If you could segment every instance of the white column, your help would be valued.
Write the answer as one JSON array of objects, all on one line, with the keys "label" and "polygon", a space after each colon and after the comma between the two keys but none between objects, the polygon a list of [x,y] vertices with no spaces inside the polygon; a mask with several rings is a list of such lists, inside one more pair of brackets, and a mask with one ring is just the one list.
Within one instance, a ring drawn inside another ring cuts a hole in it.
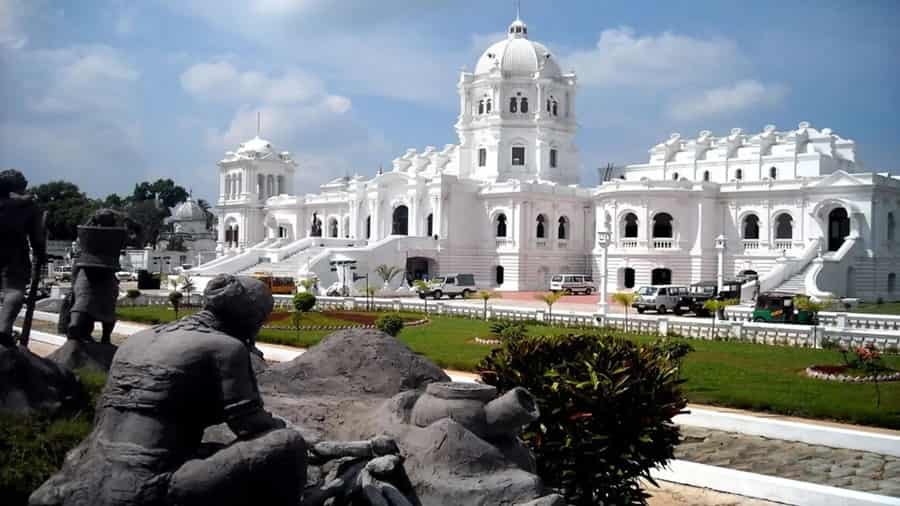
[{"label": "white column", "polygon": [[717,290],[720,291],[723,289],[724,268],[724,256],[726,245],[726,241],[725,236],[721,235],[716,238],[717,262]]}]

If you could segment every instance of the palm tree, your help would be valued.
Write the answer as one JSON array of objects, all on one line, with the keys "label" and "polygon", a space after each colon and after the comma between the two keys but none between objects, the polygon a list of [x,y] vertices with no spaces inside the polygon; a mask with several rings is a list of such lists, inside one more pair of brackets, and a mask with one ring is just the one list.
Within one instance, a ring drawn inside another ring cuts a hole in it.
[{"label": "palm tree", "polygon": [[553,291],[549,292],[536,295],[535,298],[544,302],[548,307],[548,320],[552,325],[552,306],[561,299],[564,295],[563,291],[558,291],[554,292]]},{"label": "palm tree", "polygon": [[304,288],[304,292],[313,293],[314,296],[313,290],[316,284],[317,280],[314,278],[307,278],[299,281],[299,285]]},{"label": "palm tree", "polygon": [[831,299],[824,299],[817,302],[812,300],[810,297],[803,295],[798,295],[793,298],[794,306],[799,310],[807,311],[812,313],[813,336],[814,340],[813,347],[817,348],[817,343],[818,313],[831,307],[833,302]]},{"label": "palm tree", "polygon": [[483,319],[487,319],[486,312],[487,314],[487,308],[488,300],[494,298],[502,298],[501,294],[497,292],[492,292],[488,290],[480,290],[477,295],[477,296],[483,300],[484,307],[483,312]]},{"label": "palm tree", "polygon": [[717,336],[717,322],[724,311],[729,306],[738,304],[739,300],[735,298],[719,300],[719,299],[712,298],[707,300],[703,303],[703,307],[708,311],[714,315],[712,337],[714,340]]},{"label": "palm tree", "polygon": [[190,275],[184,274],[179,277],[180,284],[182,285],[181,291],[186,294],[187,298],[188,306],[192,305],[191,304],[191,294],[195,288],[195,284],[193,279]]},{"label": "palm tree", "polygon": [[[430,289],[429,283],[420,279],[416,279],[413,283],[415,290],[421,294],[427,293]],[[420,297],[424,301],[425,307],[425,314],[428,315],[427,304],[427,297],[420,295]]]},{"label": "palm tree", "polygon": [[628,317],[629,309],[632,305],[636,298],[636,294],[633,292],[624,291],[626,292],[617,292],[612,295],[612,299],[614,303],[618,304],[624,307],[625,311],[625,332],[629,331],[629,326]]},{"label": "palm tree", "polygon": [[396,276],[400,274],[403,270],[396,266],[391,266],[384,264],[380,264],[382,265],[377,266],[375,270],[376,274],[382,279],[385,285],[389,285]]}]

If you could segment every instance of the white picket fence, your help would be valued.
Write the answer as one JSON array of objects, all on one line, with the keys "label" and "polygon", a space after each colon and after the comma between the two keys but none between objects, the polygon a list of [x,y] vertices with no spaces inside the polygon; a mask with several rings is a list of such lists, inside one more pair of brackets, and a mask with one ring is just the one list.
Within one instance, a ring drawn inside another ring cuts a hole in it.
[{"label": "white picket fence", "polygon": [[[730,340],[775,345],[806,347],[821,347],[824,338],[850,346],[873,344],[880,349],[890,353],[900,353],[900,316],[826,312],[820,313],[820,326],[751,322],[752,309],[744,306],[734,306],[726,310],[724,319],[716,322],[711,318],[681,317],[661,315],[628,315],[627,329],[639,333],[664,336],[680,336],[689,338]],[[551,325],[576,328],[603,327],[626,330],[626,315],[610,314],[603,316],[595,313],[571,311],[555,311],[551,313],[542,309],[488,305],[486,316],[483,306],[452,304],[445,301],[428,301],[417,298],[372,298],[367,301],[362,297],[331,297],[321,296],[316,299],[315,311],[356,311],[360,310],[387,311],[426,312],[436,315],[481,319],[543,322]],[[168,297],[141,295],[145,304],[168,304]],[[291,296],[275,295],[276,308],[291,308]],[[199,295],[193,295],[191,301],[200,304]]]}]

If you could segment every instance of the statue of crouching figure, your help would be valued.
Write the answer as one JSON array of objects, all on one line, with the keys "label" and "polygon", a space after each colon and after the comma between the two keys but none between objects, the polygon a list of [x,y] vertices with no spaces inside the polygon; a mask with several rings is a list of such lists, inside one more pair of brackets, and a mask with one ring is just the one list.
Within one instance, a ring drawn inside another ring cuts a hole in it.
[{"label": "statue of crouching figure", "polygon": [[[206,301],[202,312],[131,336],[118,350],[97,408],[94,430],[87,439],[67,455],[63,468],[30,496],[30,505],[229,505],[298,505],[306,480],[306,444],[298,431],[285,427],[285,423],[265,410],[251,366],[248,348],[274,306],[269,288],[255,278],[220,275],[209,283],[204,293]],[[214,447],[201,442],[205,428],[225,422],[238,437],[230,445]]]}]

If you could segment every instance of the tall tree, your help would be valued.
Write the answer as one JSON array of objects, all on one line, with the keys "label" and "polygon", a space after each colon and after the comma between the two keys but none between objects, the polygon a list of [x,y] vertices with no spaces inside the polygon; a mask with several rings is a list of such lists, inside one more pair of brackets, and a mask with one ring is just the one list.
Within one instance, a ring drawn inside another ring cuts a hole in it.
[{"label": "tall tree", "polygon": [[183,187],[176,185],[172,179],[159,179],[151,183],[146,181],[135,185],[132,197],[134,201],[145,201],[159,199],[164,207],[167,209],[187,200],[189,193]]},{"label": "tall tree", "polygon": [[197,203],[200,208],[204,211],[206,218],[206,230],[213,230],[217,222],[217,216],[210,210],[211,206],[207,200],[203,199],[198,199]]},{"label": "tall tree", "polygon": [[98,204],[83,193],[76,184],[64,181],[54,181],[31,188],[30,192],[34,195],[40,206],[49,213],[47,225],[49,237],[56,240],[75,240],[77,236],[77,226],[84,223],[94,211],[98,208]]},{"label": "tall tree", "polygon": [[141,233],[137,243],[132,246],[141,247],[148,244],[156,244],[164,224],[164,220],[168,214],[168,210],[158,207],[154,200],[134,201],[128,208],[127,213],[129,217],[141,226]]}]

